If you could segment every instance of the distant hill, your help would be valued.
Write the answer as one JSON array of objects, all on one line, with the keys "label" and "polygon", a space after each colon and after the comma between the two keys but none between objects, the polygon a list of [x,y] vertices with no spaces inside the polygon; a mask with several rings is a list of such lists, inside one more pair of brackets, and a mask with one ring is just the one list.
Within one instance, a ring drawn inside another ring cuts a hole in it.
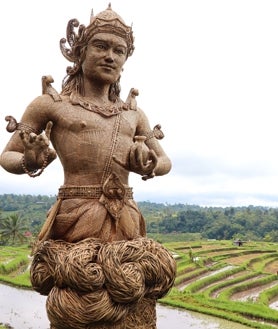
[{"label": "distant hill", "polygon": [[[260,240],[278,242],[278,209],[259,206],[237,207],[202,207],[197,205],[179,204],[167,204],[146,201],[137,203],[146,221],[147,228],[147,232],[151,234],[185,233],[200,234],[203,239],[227,239]],[[4,194],[0,196],[0,220],[9,216],[14,213],[18,213],[25,218],[26,222],[30,227],[30,232],[37,232],[40,228],[45,220],[46,214],[50,207],[56,200],[56,196]]]}]

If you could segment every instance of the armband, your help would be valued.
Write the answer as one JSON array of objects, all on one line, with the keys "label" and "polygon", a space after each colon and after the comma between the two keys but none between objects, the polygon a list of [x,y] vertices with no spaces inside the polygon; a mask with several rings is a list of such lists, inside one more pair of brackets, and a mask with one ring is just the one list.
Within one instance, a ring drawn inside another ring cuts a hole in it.
[{"label": "armband", "polygon": [[24,131],[26,131],[30,133],[32,132],[38,135],[41,133],[37,130],[33,128],[26,124],[22,123],[18,123],[16,119],[12,116],[6,116],[5,119],[6,121],[10,121],[9,122],[6,127],[6,130],[11,133],[17,130]]},{"label": "armband", "polygon": [[160,140],[164,138],[164,134],[161,129],[161,125],[159,124],[157,124],[153,129],[153,130],[146,133],[145,135],[146,137],[146,141],[152,138],[156,138],[156,139]]}]

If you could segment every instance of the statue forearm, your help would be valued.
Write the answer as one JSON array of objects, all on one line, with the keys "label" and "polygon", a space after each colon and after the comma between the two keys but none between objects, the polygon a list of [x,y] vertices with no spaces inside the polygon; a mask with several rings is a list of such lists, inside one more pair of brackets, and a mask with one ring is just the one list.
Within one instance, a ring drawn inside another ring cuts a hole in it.
[{"label": "statue forearm", "polygon": [[161,176],[166,174],[169,173],[172,167],[172,165],[170,159],[166,156],[158,158],[158,161],[157,165],[154,171],[155,172],[155,176]]},{"label": "statue forearm", "polygon": [[[2,154],[0,160],[0,165],[7,171],[14,174],[21,174],[25,173],[32,177],[36,177],[40,175],[44,170],[56,157],[56,150],[49,148],[50,142],[50,134],[53,124],[50,120],[47,124],[44,132],[38,135],[32,131],[20,130],[19,135],[13,135],[14,139],[10,141],[10,142]],[[20,147],[19,144],[23,144]]]},{"label": "statue forearm", "polygon": [[26,164],[25,154],[15,151],[9,151],[3,152],[0,158],[0,165],[7,171],[14,174],[22,174],[26,173],[31,177],[36,177],[40,175],[44,170],[56,157],[56,152],[53,150],[48,150],[46,154],[43,158],[43,162],[38,163],[38,162],[28,162],[33,164],[33,168],[30,168],[30,165]]},{"label": "statue forearm", "polygon": [[7,171],[14,174],[24,174],[24,170],[22,166],[22,161],[23,153],[18,152],[14,151],[7,151],[3,153],[2,154],[0,158],[0,165]]}]

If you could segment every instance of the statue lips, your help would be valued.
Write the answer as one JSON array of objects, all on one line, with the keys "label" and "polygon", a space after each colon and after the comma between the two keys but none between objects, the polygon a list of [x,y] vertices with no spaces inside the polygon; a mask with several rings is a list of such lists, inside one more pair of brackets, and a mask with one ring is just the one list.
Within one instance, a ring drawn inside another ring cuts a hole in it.
[{"label": "statue lips", "polygon": [[113,82],[117,81],[119,77],[120,72],[117,66],[113,65],[105,64],[101,64],[103,65],[99,65],[99,72],[105,80],[106,79],[113,80]]},{"label": "statue lips", "polygon": [[100,68],[104,69],[106,71],[110,72],[115,70],[115,67],[110,65],[100,65]]}]

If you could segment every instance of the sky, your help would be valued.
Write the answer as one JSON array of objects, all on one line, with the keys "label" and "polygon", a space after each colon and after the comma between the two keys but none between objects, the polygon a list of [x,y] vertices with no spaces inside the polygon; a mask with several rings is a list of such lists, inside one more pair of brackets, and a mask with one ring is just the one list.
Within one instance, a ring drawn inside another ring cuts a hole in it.
[{"label": "sky", "polygon": [[[161,124],[165,137],[160,143],[172,162],[172,169],[169,174],[146,181],[141,180],[140,176],[131,173],[130,184],[134,189],[134,197],[136,201],[191,204],[203,206],[243,206],[254,205],[278,207],[278,157],[277,153],[278,65],[278,2],[274,0],[178,0],[168,1],[114,0],[111,7],[125,20],[127,25],[132,25],[135,38],[135,52],[127,61],[121,78],[122,98],[126,98],[131,87],[139,89],[138,104],[148,116],[151,126]],[[11,136],[6,130],[5,115],[12,115],[19,121],[25,109],[32,100],[41,94],[41,76],[51,74],[55,81],[53,85],[59,92],[69,63],[60,53],[59,40],[66,35],[67,22],[74,17],[82,24],[88,25],[92,8],[95,14],[107,8],[109,1],[97,0],[62,0],[56,1],[10,0],[0,2],[2,30],[0,59],[1,65],[0,149],[2,150]],[[31,178],[25,175],[13,175],[0,168],[0,193],[56,195],[59,186],[63,184],[63,171],[58,159],[54,161],[39,178]]]}]

